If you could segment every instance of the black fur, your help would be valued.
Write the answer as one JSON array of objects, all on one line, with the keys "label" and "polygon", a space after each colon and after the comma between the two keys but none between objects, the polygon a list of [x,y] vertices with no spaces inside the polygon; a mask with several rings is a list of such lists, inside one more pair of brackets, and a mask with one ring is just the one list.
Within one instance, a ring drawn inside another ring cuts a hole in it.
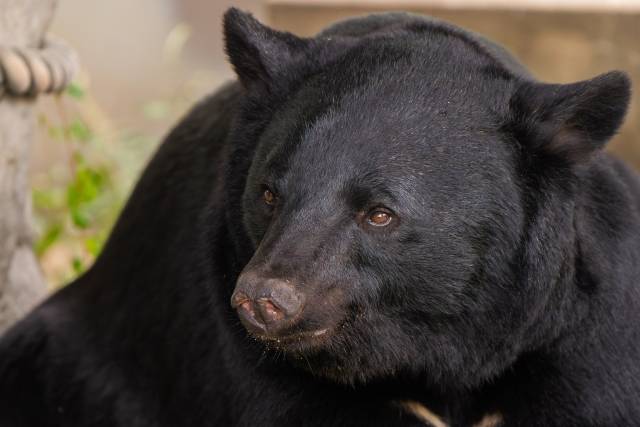
[{"label": "black fur", "polygon": [[[398,13],[347,20],[307,40],[267,28],[234,8],[224,17],[227,51],[241,83],[228,85],[198,105],[170,134],[142,176],[102,254],[87,273],[41,305],[0,339],[0,426],[416,426],[424,424],[401,407],[404,400],[421,402],[453,426],[470,426],[488,413],[502,413],[503,426],[640,426],[640,180],[622,164],[600,150],[623,121],[630,95],[629,78],[617,71],[569,86],[539,83],[502,48],[478,36],[436,20]],[[254,340],[244,329],[228,303],[242,269],[292,281],[308,300],[298,327],[300,331],[331,330],[322,338],[285,342]],[[387,227],[371,227],[366,215],[382,206],[393,215]],[[261,201],[266,187],[278,196],[272,207]]]}]

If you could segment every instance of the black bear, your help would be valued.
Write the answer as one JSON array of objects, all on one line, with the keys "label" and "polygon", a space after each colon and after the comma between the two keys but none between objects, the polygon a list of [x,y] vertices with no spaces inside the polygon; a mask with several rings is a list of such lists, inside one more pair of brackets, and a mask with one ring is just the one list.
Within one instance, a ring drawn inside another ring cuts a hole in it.
[{"label": "black bear", "polygon": [[622,72],[611,72],[586,81],[566,85],[539,83],[500,46],[441,21],[402,13],[381,14],[337,23],[310,39],[267,28],[246,14],[231,8],[224,20],[227,53],[239,78],[196,106],[168,136],[140,179],[102,254],[88,272],[45,302],[5,334],[0,341],[0,426],[33,426],[523,426],[640,426],[640,180],[624,166],[601,149],[621,125],[630,97],[630,82]]}]

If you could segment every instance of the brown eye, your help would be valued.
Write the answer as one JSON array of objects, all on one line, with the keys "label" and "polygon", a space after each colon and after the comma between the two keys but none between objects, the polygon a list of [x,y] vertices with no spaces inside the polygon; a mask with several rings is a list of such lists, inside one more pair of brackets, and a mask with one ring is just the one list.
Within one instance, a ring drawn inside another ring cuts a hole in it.
[{"label": "brown eye", "polygon": [[368,224],[378,227],[382,227],[388,225],[392,219],[392,215],[388,212],[381,210],[375,210],[370,213],[367,219]]},{"label": "brown eye", "polygon": [[263,198],[264,202],[268,205],[273,205],[275,202],[276,197],[274,193],[271,190],[267,189],[266,188],[263,194]]}]

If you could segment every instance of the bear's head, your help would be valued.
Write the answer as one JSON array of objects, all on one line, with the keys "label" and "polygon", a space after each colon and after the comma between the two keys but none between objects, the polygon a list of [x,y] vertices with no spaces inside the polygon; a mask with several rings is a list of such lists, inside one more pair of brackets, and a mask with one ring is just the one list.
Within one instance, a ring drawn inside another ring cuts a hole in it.
[{"label": "bear's head", "polygon": [[402,375],[421,375],[438,385],[456,388],[474,386],[504,370],[520,355],[558,336],[580,311],[572,309],[575,242],[573,227],[575,197],[582,170],[598,156],[598,149],[615,133],[623,118],[629,98],[629,80],[618,71],[571,85],[542,84],[514,70],[514,59],[496,54],[492,46],[446,24],[402,14],[375,16],[337,25],[313,38],[301,38],[265,27],[250,16],[232,8],[225,17],[227,52],[246,93],[232,132],[234,154],[230,170],[229,218],[246,258],[230,302],[249,332],[269,348],[274,348],[314,374],[342,383],[359,383]]}]

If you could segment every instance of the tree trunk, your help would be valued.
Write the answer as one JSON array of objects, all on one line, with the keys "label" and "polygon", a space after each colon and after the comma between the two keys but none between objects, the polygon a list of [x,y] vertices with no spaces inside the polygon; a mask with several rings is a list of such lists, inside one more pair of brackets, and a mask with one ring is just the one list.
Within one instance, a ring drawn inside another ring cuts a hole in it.
[{"label": "tree trunk", "polygon": [[[0,99],[0,333],[34,306],[46,293],[45,282],[32,249],[30,200],[31,196],[28,175],[29,156],[34,133],[34,99],[24,98],[15,98],[6,95]],[[57,0],[0,0],[0,47],[39,47],[53,14]]]}]

